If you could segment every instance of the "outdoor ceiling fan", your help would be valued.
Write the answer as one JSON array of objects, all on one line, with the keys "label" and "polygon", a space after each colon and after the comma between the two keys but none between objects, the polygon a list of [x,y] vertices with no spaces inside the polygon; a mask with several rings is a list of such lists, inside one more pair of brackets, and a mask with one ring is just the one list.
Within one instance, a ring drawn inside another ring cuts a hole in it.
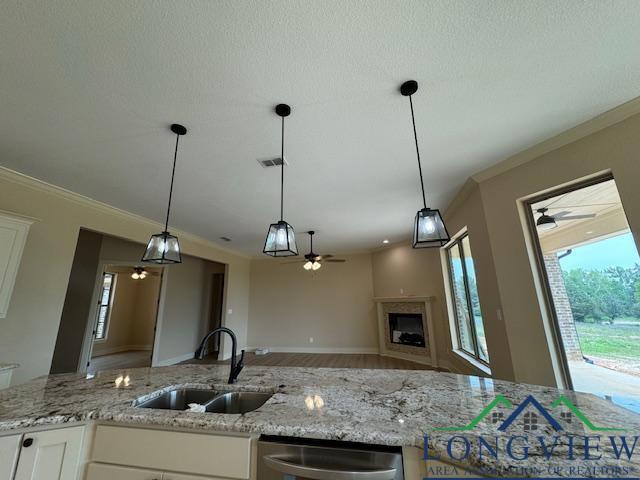
[{"label": "outdoor ceiling fan", "polygon": [[313,236],[316,231],[308,231],[310,238],[310,252],[304,256],[304,260],[295,260],[287,262],[283,262],[283,264],[304,263],[303,268],[308,271],[314,271],[320,269],[323,263],[343,263],[347,261],[343,259],[334,258],[334,255],[319,255],[313,252]]},{"label": "outdoor ceiling fan", "polygon": [[537,229],[543,231],[552,229],[557,227],[557,221],[563,221],[583,219],[594,218],[597,214],[590,214],[570,215],[571,211],[562,211],[556,214],[552,215],[547,214],[548,208],[544,207],[536,210],[540,215],[536,221]]}]

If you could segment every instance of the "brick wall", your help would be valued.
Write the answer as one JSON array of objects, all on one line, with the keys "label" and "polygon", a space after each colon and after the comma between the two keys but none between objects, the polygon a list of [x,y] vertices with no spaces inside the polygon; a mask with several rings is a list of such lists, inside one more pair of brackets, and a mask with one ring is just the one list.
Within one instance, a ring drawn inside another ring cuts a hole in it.
[{"label": "brick wall", "polygon": [[558,321],[566,354],[568,360],[582,360],[582,353],[577,332],[575,326],[575,322],[572,313],[569,298],[567,294],[559,261],[556,253],[544,253],[544,261]]}]

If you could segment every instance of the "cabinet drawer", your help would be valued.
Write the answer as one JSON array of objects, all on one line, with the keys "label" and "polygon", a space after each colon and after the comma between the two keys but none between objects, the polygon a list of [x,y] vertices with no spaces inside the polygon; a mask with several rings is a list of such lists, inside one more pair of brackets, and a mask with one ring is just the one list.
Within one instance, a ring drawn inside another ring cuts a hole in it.
[{"label": "cabinet drawer", "polygon": [[245,479],[250,477],[251,452],[251,439],[241,437],[165,431],[149,429],[106,426],[97,426],[92,455],[92,461],[163,470],[168,470],[203,475]]},{"label": "cabinet drawer", "polygon": [[95,463],[91,463],[88,467],[85,480],[162,480],[163,472],[157,471],[120,466],[99,464]]}]

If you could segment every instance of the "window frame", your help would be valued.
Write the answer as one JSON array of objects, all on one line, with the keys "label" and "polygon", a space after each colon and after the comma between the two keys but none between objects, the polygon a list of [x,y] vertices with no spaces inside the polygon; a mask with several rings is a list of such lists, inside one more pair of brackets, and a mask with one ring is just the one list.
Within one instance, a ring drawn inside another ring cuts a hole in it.
[{"label": "window frame", "polygon": [[[102,279],[100,285],[99,296],[97,305],[96,316],[94,327],[94,342],[103,342],[107,340],[110,323],[110,316],[112,312],[112,307],[116,285],[117,278],[117,274],[112,272],[103,272]],[[108,275],[112,277],[111,284],[109,291],[109,296],[107,304],[103,304],[102,300],[104,292],[104,279]],[[98,337],[98,326],[100,322],[99,318],[100,316],[100,311],[102,307],[106,307],[106,311],[103,329],[103,333],[102,337]]]},{"label": "window frame", "polygon": [[[463,243],[464,238],[470,238],[466,227],[451,238],[451,240],[441,249],[442,255],[442,260],[445,264],[445,269],[448,277],[445,281],[449,311],[449,319],[452,336],[454,351],[484,371],[490,374],[490,361],[484,360],[480,354],[478,335],[473,314],[473,308],[466,263],[465,250]],[[454,275],[451,266],[451,250],[455,248],[457,249],[461,259],[464,293],[469,315],[469,325],[471,337],[471,342],[473,346],[473,353],[463,347],[460,330],[460,320],[456,306],[456,298],[454,282]],[[473,258],[470,254],[471,262]],[[482,320],[484,324],[484,316]]]}]

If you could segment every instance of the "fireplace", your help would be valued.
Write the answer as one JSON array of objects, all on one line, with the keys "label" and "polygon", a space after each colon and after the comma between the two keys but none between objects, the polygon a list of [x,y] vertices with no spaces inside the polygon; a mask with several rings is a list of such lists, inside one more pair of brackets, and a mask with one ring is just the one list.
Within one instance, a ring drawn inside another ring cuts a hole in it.
[{"label": "fireplace", "polygon": [[389,333],[391,343],[396,344],[425,348],[425,339],[423,323],[423,317],[421,313],[388,313],[389,325]]},{"label": "fireplace", "polygon": [[437,366],[437,355],[433,332],[432,307],[433,297],[380,297],[374,298],[377,304],[378,316],[379,348],[380,354],[427,364]]}]

